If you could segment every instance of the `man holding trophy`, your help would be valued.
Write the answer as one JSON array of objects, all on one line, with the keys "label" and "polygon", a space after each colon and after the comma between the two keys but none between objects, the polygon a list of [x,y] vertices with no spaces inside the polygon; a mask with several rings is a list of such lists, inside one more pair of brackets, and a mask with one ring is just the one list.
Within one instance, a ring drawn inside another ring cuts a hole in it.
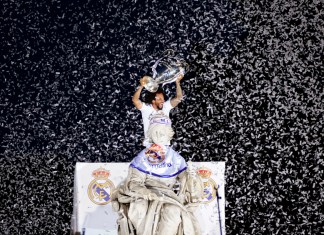
[{"label": "man holding trophy", "polygon": [[[170,62],[170,60],[166,62],[159,59],[153,67],[153,78],[149,76],[145,76],[140,79],[140,85],[137,89],[132,98],[132,100],[136,108],[141,111],[144,129],[144,138],[143,145],[147,146],[151,144],[147,136],[147,132],[152,121],[156,116],[160,117],[162,121],[168,119],[169,117],[170,110],[175,107],[181,102],[183,95],[180,83],[185,73],[184,64],[178,61],[174,62]],[[170,100],[165,101],[165,96],[162,89],[159,89],[159,84],[164,84],[176,81],[176,96]],[[140,95],[144,87],[150,92],[151,92],[148,96],[148,103],[143,103],[140,99]],[[158,68],[161,71],[157,71]]]},{"label": "man holding trophy", "polygon": [[[114,193],[113,206],[114,210],[118,212],[119,217],[117,221],[118,222],[118,235],[201,235],[199,223],[195,215],[195,211],[203,194],[203,184],[191,163],[186,163],[185,159],[170,146],[170,142],[174,134],[169,117],[170,110],[175,107],[181,102],[182,96],[182,91],[180,86],[180,82],[184,75],[184,67],[180,64],[178,60],[174,63],[165,63],[160,60],[153,67],[153,78],[145,75],[140,81],[140,86],[136,91],[132,99],[135,107],[141,111],[143,120],[145,135],[144,143],[145,147],[131,162],[126,180],[122,182]],[[163,91],[158,89],[159,85],[176,81],[176,97],[170,100],[165,101]],[[142,103],[139,98],[144,86],[151,93],[149,103]],[[161,70],[157,72],[156,68],[158,64],[163,65]]]}]

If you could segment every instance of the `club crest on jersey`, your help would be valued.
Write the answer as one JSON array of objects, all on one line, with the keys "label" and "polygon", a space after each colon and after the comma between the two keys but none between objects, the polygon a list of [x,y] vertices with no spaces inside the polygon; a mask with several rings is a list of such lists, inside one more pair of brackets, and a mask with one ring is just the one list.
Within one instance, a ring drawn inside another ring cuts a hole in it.
[{"label": "club crest on jersey", "polygon": [[217,186],[215,181],[211,178],[212,172],[211,170],[205,167],[202,167],[197,170],[197,173],[201,178],[203,182],[204,188],[204,193],[202,198],[201,203],[207,204],[214,200],[216,198],[216,194]]},{"label": "club crest on jersey", "polygon": [[107,178],[110,176],[110,172],[102,167],[100,167],[92,172],[92,175],[94,178],[90,183],[88,187],[88,195],[91,201],[96,204],[99,205],[104,205],[108,204],[111,200],[111,195],[115,188],[114,184]]},{"label": "club crest on jersey", "polygon": [[156,144],[152,144],[145,152],[145,156],[149,163],[153,164],[153,165],[161,163],[165,160],[165,154],[166,154],[164,149],[163,146],[158,145]]}]

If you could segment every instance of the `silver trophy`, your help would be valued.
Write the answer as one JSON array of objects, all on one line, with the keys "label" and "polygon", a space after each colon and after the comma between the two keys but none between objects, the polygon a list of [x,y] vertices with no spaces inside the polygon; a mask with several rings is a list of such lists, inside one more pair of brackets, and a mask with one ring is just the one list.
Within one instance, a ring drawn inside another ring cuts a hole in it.
[{"label": "silver trophy", "polygon": [[188,69],[188,64],[182,60],[175,57],[172,57],[168,55],[167,55],[154,62],[156,63],[152,66],[153,76],[154,77],[147,76],[146,83],[144,86],[149,92],[156,92],[160,84],[164,85],[176,81],[179,75],[184,75],[185,73]]}]

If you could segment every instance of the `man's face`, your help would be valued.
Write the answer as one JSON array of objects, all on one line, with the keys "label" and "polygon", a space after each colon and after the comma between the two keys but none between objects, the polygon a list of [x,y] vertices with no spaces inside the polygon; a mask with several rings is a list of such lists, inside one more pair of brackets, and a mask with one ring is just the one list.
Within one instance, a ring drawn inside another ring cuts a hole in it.
[{"label": "man's face", "polygon": [[152,104],[156,106],[158,110],[162,110],[164,102],[164,97],[162,93],[157,93],[155,97],[155,100],[152,101]]}]

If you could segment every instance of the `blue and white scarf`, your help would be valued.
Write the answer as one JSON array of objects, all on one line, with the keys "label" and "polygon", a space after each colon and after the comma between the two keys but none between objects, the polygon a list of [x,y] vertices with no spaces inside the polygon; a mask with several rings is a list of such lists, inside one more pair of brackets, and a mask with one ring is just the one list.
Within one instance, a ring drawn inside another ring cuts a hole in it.
[{"label": "blue and white scarf", "polygon": [[169,146],[165,145],[164,146],[155,144],[153,144],[148,147],[140,152],[131,162],[130,166],[137,169],[142,172],[151,175],[164,178],[169,178],[174,177],[179,174],[187,168],[187,165],[183,157],[181,156]]}]

